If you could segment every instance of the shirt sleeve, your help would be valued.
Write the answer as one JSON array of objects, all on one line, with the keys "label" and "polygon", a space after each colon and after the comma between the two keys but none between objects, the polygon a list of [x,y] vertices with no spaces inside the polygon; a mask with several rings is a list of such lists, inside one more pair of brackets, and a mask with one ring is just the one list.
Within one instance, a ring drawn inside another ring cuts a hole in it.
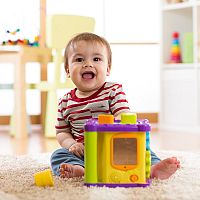
[{"label": "shirt sleeve", "polygon": [[66,109],[67,105],[63,100],[64,99],[60,99],[58,105],[57,118],[55,127],[56,129],[56,133],[64,132],[68,132],[68,133],[72,132],[70,130],[70,126],[68,121],[66,119],[65,121],[64,115],[65,114],[63,114]]},{"label": "shirt sleeve", "polygon": [[110,93],[110,107],[111,113],[115,116],[119,115],[120,113],[129,112],[130,112],[130,110],[128,102],[126,98],[126,96],[124,92],[121,84],[117,84],[114,88],[113,87]]}]

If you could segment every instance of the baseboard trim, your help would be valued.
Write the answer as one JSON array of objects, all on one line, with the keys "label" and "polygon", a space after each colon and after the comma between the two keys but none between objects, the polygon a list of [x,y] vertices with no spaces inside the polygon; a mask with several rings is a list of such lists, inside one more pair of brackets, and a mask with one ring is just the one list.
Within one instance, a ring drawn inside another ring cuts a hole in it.
[{"label": "baseboard trim", "polygon": [[[10,122],[10,116],[0,116],[0,125],[8,125]],[[41,118],[41,116],[39,115],[31,115],[31,124],[40,124]]]},{"label": "baseboard trim", "polygon": [[137,118],[140,119],[148,119],[150,123],[158,123],[158,117],[159,113],[137,113]]},{"label": "baseboard trim", "polygon": [[[151,122],[149,123],[158,123],[158,113],[137,113],[138,119],[147,119]],[[41,122],[41,116],[39,115],[31,115],[31,123],[34,124],[40,124]],[[10,120],[10,116],[0,116],[0,125],[8,125]]]}]

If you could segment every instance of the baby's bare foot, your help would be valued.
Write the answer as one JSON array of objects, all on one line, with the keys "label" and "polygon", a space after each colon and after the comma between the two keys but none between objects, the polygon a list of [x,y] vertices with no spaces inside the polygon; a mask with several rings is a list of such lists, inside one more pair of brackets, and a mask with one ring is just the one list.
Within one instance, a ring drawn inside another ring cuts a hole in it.
[{"label": "baby's bare foot", "polygon": [[60,165],[60,177],[63,178],[69,178],[76,177],[80,177],[84,175],[84,168],[82,166],[69,164],[64,163]]},{"label": "baby's bare foot", "polygon": [[180,161],[178,161],[176,157],[170,157],[172,158],[168,158],[164,160],[163,160],[156,164],[151,167],[151,178],[152,178],[163,179],[161,180],[169,178],[171,175],[175,173],[178,168],[180,168]]}]

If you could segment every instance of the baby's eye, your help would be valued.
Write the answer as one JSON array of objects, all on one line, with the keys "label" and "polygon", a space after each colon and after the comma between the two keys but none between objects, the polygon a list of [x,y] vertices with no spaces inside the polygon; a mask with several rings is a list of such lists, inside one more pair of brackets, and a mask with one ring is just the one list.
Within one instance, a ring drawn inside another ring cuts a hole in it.
[{"label": "baby's eye", "polygon": [[80,57],[75,59],[77,63],[78,62],[83,62],[84,60],[84,59]]},{"label": "baby's eye", "polygon": [[97,57],[96,57],[92,60],[99,62],[97,61],[101,61],[101,58]]}]

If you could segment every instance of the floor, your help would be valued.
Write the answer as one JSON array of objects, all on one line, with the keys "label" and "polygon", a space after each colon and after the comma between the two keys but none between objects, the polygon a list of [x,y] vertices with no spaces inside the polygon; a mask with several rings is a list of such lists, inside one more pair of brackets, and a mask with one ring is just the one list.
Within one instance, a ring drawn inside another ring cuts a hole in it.
[{"label": "floor", "polygon": [[[9,126],[0,126],[0,154],[18,155],[29,154],[51,152],[60,147],[58,143],[57,143],[56,139],[52,138],[45,138],[41,132],[41,127],[38,125],[34,125],[32,128],[32,132],[27,139],[23,140],[16,139],[9,136]],[[192,134],[169,132],[161,132],[156,129],[158,128],[154,128],[151,132],[151,147],[154,151],[165,150],[185,151],[200,152],[200,134]]]},{"label": "floor", "polygon": [[57,143],[56,139],[52,138],[45,138],[41,131],[41,127],[39,125],[35,125],[33,126],[32,127],[32,131],[28,138],[26,139],[17,139],[13,137],[9,136],[9,127],[7,126],[1,126],[0,131],[0,154],[18,155],[29,154],[40,153],[51,152],[56,149],[59,148],[59,144]]}]

